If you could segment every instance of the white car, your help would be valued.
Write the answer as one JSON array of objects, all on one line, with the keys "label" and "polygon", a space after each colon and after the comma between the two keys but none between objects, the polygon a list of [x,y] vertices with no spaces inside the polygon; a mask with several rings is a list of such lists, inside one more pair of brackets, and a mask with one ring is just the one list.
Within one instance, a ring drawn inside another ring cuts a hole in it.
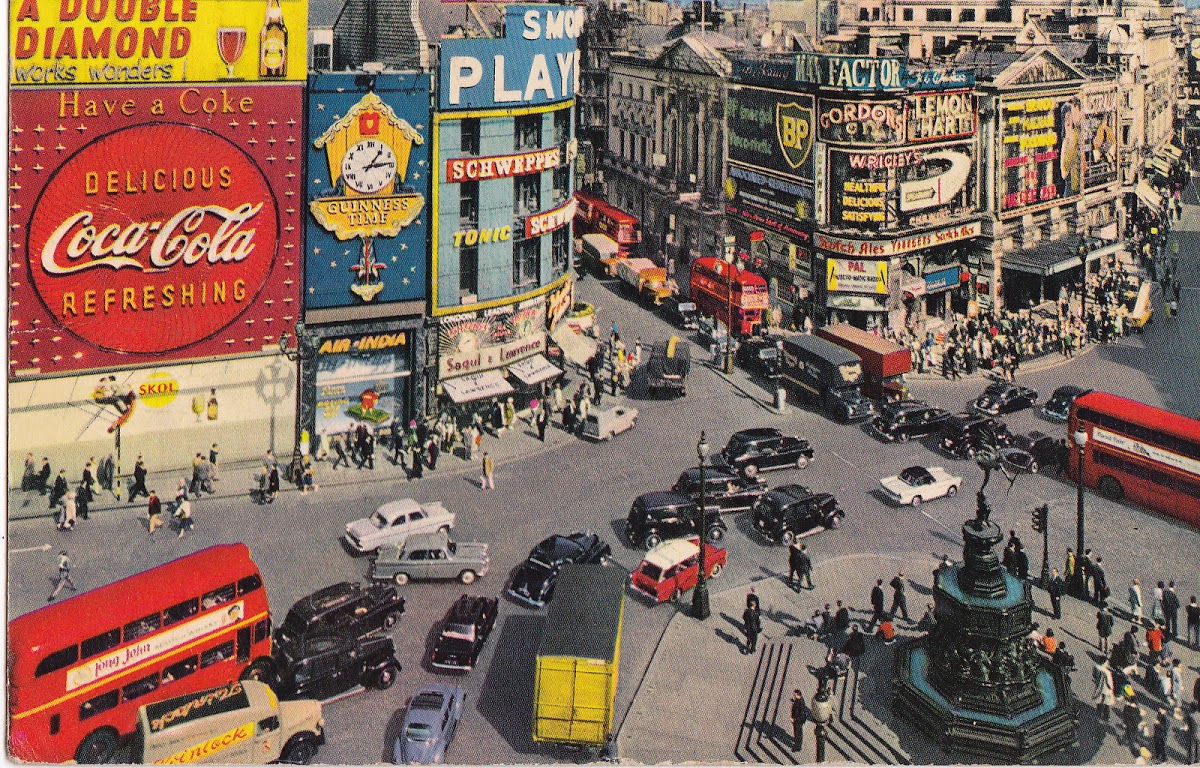
[{"label": "white car", "polygon": [[962,485],[963,478],[949,473],[942,467],[929,467],[913,466],[905,469],[896,476],[884,478],[880,481],[886,496],[894,502],[899,504],[917,506],[926,501],[944,496],[954,496]]},{"label": "white car", "polygon": [[344,538],[352,550],[361,553],[376,551],[383,545],[402,546],[410,535],[448,531],[454,526],[455,515],[447,510],[440,501],[421,504],[412,499],[402,499],[383,504],[368,518],[359,519],[347,524]]}]

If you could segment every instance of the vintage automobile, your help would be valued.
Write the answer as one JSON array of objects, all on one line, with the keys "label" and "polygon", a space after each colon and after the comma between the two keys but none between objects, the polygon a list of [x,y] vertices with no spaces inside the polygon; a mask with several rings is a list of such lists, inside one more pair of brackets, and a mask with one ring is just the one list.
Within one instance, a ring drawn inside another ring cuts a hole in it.
[{"label": "vintage automobile", "polygon": [[409,700],[402,721],[400,731],[393,744],[393,763],[398,764],[444,764],[445,752],[452,741],[463,710],[465,694],[461,686],[439,685],[422,686]]},{"label": "vintage automobile", "polygon": [[518,569],[506,591],[511,597],[535,607],[543,607],[552,597],[559,572],[564,565],[576,563],[592,563],[607,564],[611,559],[611,547],[598,535],[590,531],[577,531],[565,535],[555,534],[545,539],[532,549],[527,559]]},{"label": "vintage automobile", "polygon": [[470,584],[487,573],[489,566],[488,544],[472,542],[456,542],[451,540],[447,531],[440,531],[430,534],[423,534],[410,537],[403,546],[391,546],[382,548],[371,564],[369,576],[375,580],[390,580],[401,586],[412,579],[428,580],[457,579],[464,584]]},{"label": "vintage automobile", "polygon": [[948,418],[944,423],[938,444],[941,449],[953,457],[962,459],[974,457],[989,441],[994,440],[997,447],[1003,447],[1011,444],[1012,436],[1005,424],[990,417],[970,414],[961,414]]},{"label": "vintage automobile", "polygon": [[741,341],[737,348],[736,357],[737,363],[748,372],[758,374],[769,380],[777,379],[782,373],[780,358],[780,351],[775,341],[768,338],[750,337]]},{"label": "vintage automobile", "polygon": [[[727,513],[751,510],[759,497],[768,490],[766,484],[756,477],[746,477],[726,471],[717,467],[705,467],[703,472],[704,484],[704,502],[706,510]],[[701,494],[701,471],[698,466],[684,471],[670,490],[689,497],[699,505]]]},{"label": "vintage automobile", "polygon": [[324,701],[359,685],[382,690],[392,686],[401,670],[401,666],[395,655],[394,639],[387,635],[358,638],[342,635],[315,635],[298,641],[276,645],[273,657],[275,664],[273,679],[266,680],[281,699],[312,698]]},{"label": "vintage automobile", "polygon": [[288,612],[284,621],[275,631],[274,640],[278,643],[294,642],[311,635],[335,633],[360,637],[382,630],[391,630],[405,613],[405,601],[392,586],[377,584],[362,585],[355,582],[342,582],[322,589],[296,602]]},{"label": "vintage automobile", "polygon": [[[632,546],[651,549],[666,539],[697,535],[700,514],[697,504],[686,496],[672,492],[652,492],[640,496],[634,501],[627,519],[626,532],[628,540]],[[707,515],[705,536],[708,541],[715,542],[723,538],[727,530],[726,524],[719,515]]]},{"label": "vintage automobile", "polygon": [[940,466],[933,467],[911,466],[901,471],[898,475],[883,478],[880,482],[885,496],[895,504],[918,506],[925,501],[946,496],[954,497],[963,484],[963,478],[950,473]]},{"label": "vintage automobile", "polygon": [[775,488],[763,495],[755,505],[753,513],[753,527],[768,540],[777,543],[790,544],[799,538],[828,529],[837,528],[845,515],[834,497],[827,493],[814,493],[807,487],[797,484],[787,484]]},{"label": "vintage automobile", "polygon": [[403,545],[408,536],[441,530],[448,531],[454,526],[455,515],[447,510],[439,501],[422,504],[409,498],[386,503],[378,507],[370,517],[359,519],[347,524],[344,539],[350,548],[357,553],[375,552],[383,545]]},{"label": "vintage automobile", "polygon": [[1038,393],[1030,388],[1018,385],[998,382],[989,386],[982,395],[971,404],[970,409],[976,413],[992,416],[1011,413],[1027,408],[1035,407],[1038,399]]},{"label": "vintage automobile", "polygon": [[[634,590],[648,597],[656,603],[662,603],[668,600],[680,600],[683,594],[697,585],[699,573],[699,545],[696,537],[666,540],[648,551],[641,563],[631,574],[630,583]],[[705,542],[705,565],[708,579],[717,577],[727,563],[727,550]]]},{"label": "vintage automobile", "polygon": [[653,344],[649,359],[645,367],[647,393],[652,397],[683,397],[686,393],[686,380],[690,371],[690,347],[681,341],[678,336],[673,336],[666,342]]},{"label": "vintage automobile", "polygon": [[927,437],[940,431],[944,423],[950,416],[949,412],[918,400],[904,400],[882,405],[880,412],[869,421],[866,428],[869,433],[886,442],[906,441],[915,438]]},{"label": "vintage automobile", "polygon": [[662,314],[673,324],[685,330],[696,330],[699,325],[699,317],[696,305],[685,298],[677,296],[672,296],[664,299],[660,305]]},{"label": "vintage automobile", "polygon": [[495,624],[499,599],[463,594],[451,607],[442,625],[431,655],[431,665],[439,670],[460,671],[469,671],[474,668],[484,644]]},{"label": "vintage automobile", "polygon": [[583,436],[596,441],[609,439],[620,433],[634,428],[639,413],[638,409],[626,405],[596,406],[590,410],[586,418],[583,429]]},{"label": "vintage automobile", "polygon": [[[1064,471],[1068,459],[1067,454],[1069,449],[1064,438],[1057,439],[1036,430],[1026,435],[1013,435],[1012,446],[1009,450],[1019,450],[1028,455],[1029,459],[1019,458],[1023,465],[1016,468],[1029,472],[1050,471],[1056,473]],[[1015,457],[1006,458],[1006,452],[1001,451],[1001,461],[1014,461]]]},{"label": "vintage automobile", "polygon": [[1074,400],[1083,395],[1089,393],[1093,390],[1071,385],[1065,385],[1057,388],[1043,406],[1041,412],[1048,420],[1056,422],[1065,422],[1069,414],[1069,409]]},{"label": "vintage automobile", "polygon": [[743,430],[733,434],[722,451],[713,457],[714,465],[739,473],[746,477],[753,477],[762,471],[791,467],[802,468],[806,467],[815,454],[808,440],[793,436],[785,436],[777,428],[756,428]]}]

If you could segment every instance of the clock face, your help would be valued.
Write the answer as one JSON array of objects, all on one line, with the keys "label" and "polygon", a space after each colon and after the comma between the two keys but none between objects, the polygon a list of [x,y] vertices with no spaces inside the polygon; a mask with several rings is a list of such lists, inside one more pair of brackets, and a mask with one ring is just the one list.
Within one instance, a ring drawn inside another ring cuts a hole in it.
[{"label": "clock face", "polygon": [[346,186],[359,193],[370,194],[381,191],[393,181],[397,172],[396,157],[391,147],[378,139],[364,139],[352,146],[343,157],[341,170]]}]

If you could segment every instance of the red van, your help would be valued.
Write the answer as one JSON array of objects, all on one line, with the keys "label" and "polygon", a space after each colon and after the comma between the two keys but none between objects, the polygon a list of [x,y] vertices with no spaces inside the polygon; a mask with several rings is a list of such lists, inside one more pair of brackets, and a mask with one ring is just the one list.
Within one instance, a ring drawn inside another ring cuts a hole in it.
[{"label": "red van", "polygon": [[[687,539],[673,539],[665,541],[651,549],[631,575],[631,583],[633,588],[658,603],[680,598],[682,594],[696,585],[699,571],[699,556],[698,539],[694,537]],[[705,563],[708,570],[708,578],[716,577],[727,563],[727,549],[705,543]]]}]

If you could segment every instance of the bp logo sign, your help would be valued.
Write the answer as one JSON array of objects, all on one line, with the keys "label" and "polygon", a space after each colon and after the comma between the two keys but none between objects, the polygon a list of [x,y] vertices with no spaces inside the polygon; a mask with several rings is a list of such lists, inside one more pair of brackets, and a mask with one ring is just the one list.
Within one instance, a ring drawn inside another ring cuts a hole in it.
[{"label": "bp logo sign", "polygon": [[811,106],[803,106],[795,102],[776,104],[776,125],[778,141],[785,159],[793,169],[799,168],[807,160],[812,148],[813,138],[813,111]]}]

